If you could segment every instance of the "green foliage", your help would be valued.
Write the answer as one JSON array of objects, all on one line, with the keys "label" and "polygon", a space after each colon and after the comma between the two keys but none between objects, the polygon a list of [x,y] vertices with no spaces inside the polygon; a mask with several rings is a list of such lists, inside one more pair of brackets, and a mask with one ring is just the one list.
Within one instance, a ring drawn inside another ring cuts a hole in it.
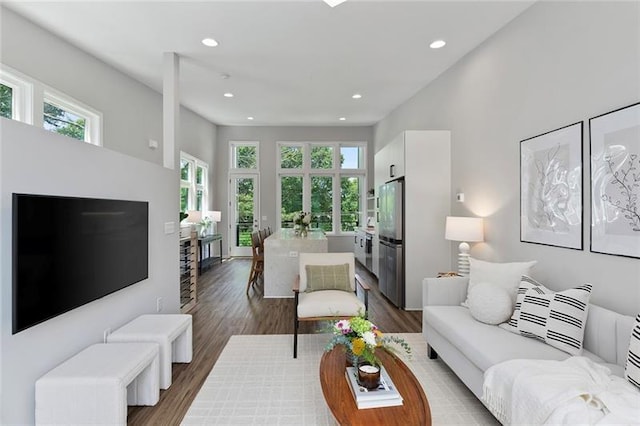
[{"label": "green foliage", "polygon": [[11,119],[12,117],[12,100],[13,94],[12,88],[2,84],[0,84],[0,116]]},{"label": "green foliage", "polygon": [[77,116],[46,102],[44,104],[44,114],[43,116],[45,128],[56,133],[68,136],[78,140],[85,141],[85,119]]},{"label": "green foliage", "polygon": [[257,155],[255,146],[237,146],[236,149],[236,167],[242,169],[257,169]]},{"label": "green foliage", "polygon": [[296,146],[282,146],[280,154],[281,156],[281,168],[291,169],[301,169],[303,165],[303,151],[302,147]]}]

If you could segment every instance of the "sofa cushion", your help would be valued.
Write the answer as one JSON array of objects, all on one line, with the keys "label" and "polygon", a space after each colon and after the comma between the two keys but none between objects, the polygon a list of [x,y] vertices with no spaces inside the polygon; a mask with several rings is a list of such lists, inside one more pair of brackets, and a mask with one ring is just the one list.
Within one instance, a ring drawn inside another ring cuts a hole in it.
[{"label": "sofa cushion", "polygon": [[640,313],[636,318],[635,325],[632,330],[625,369],[625,378],[631,383],[640,388]]},{"label": "sofa cushion", "polygon": [[501,327],[508,331],[515,333],[519,333],[518,328],[518,323],[522,301],[528,290],[532,290],[540,294],[548,294],[553,292],[535,280],[525,275],[523,275],[517,292],[516,301],[513,312],[509,321],[501,325]]},{"label": "sofa cushion", "polygon": [[[435,329],[446,338],[475,365],[483,371],[495,364],[512,359],[536,359],[563,360],[570,356],[567,353],[534,339],[527,339],[520,335],[510,333],[497,326],[485,324],[473,319],[468,309],[458,306],[425,306],[423,313],[426,323]],[[602,362],[602,359],[584,350],[583,355],[597,362]]]},{"label": "sofa cushion", "polygon": [[535,289],[531,289],[526,292],[521,305],[518,329],[525,336],[539,339],[550,345],[573,355],[578,355],[582,354],[584,332],[592,286],[589,283],[578,287],[550,294],[541,294]]},{"label": "sofa cushion", "polygon": [[467,303],[471,315],[477,320],[489,324],[498,324],[502,323],[508,319],[513,311],[513,304],[509,293],[501,287],[487,283],[480,283],[475,286],[469,291]]},{"label": "sofa cushion", "polygon": [[[514,304],[516,300],[516,294],[522,275],[530,275],[530,270],[538,261],[522,262],[498,263],[483,261],[473,258],[469,258],[470,266],[468,290],[471,291],[474,286],[480,283],[490,283],[504,288],[509,294]],[[468,301],[468,300],[463,303],[464,307]]]}]

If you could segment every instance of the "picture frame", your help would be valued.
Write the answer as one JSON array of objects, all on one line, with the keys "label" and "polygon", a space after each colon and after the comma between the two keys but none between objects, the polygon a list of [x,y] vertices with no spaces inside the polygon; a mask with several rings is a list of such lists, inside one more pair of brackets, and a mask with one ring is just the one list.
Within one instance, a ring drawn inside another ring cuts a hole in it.
[{"label": "picture frame", "polygon": [[590,148],[591,224],[591,233],[590,248],[591,252],[635,258],[640,258],[640,102],[630,105],[589,119]]},{"label": "picture frame", "polygon": [[581,121],[520,141],[520,241],[578,250],[583,250],[583,168],[582,164],[583,122]]}]

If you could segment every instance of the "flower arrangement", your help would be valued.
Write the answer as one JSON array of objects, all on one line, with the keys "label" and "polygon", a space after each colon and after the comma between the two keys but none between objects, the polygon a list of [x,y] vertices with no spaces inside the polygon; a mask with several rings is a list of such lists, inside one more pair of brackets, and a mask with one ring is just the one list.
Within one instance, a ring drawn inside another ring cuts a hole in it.
[{"label": "flower arrangement", "polygon": [[300,211],[295,213],[293,219],[294,224],[297,230],[302,234],[306,234],[312,219],[311,213],[309,212]]},{"label": "flower arrangement", "polygon": [[372,323],[362,315],[348,319],[338,320],[331,329],[333,336],[326,347],[326,351],[330,351],[338,344],[344,345],[347,350],[368,363],[375,366],[379,366],[380,362],[375,353],[377,349],[385,349],[394,353],[399,352],[396,348],[389,345],[394,344],[399,345],[409,355],[411,355],[411,349],[407,343],[402,339],[394,336],[386,336]]}]

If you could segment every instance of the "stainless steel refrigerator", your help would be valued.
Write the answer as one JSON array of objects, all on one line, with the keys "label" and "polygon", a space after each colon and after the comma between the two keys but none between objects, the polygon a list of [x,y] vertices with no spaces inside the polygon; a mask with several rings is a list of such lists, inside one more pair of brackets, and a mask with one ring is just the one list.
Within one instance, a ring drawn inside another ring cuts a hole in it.
[{"label": "stainless steel refrigerator", "polygon": [[386,183],[379,188],[379,238],[380,242],[379,253],[379,274],[378,279],[380,291],[397,307],[404,308],[405,304],[404,259],[403,255],[404,221],[403,209],[404,205],[404,181],[400,179]]}]

